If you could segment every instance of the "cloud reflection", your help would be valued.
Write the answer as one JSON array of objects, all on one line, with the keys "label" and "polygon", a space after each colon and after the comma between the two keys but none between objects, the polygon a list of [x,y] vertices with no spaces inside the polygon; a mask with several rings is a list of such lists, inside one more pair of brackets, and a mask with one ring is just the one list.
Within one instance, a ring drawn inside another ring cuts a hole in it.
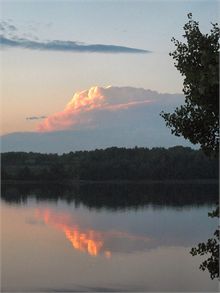
[{"label": "cloud reflection", "polygon": [[79,224],[75,224],[72,218],[69,214],[65,213],[58,213],[50,209],[36,209],[35,215],[38,220],[42,220],[47,225],[55,227],[60,230],[64,233],[66,238],[71,244],[74,249],[83,253],[87,253],[88,255],[93,256],[104,255],[107,259],[111,258],[113,250],[115,252],[122,250],[125,248],[125,252],[131,251],[126,248],[126,243],[130,248],[132,244],[136,246],[138,241],[138,247],[146,248],[146,243],[150,241],[151,239],[147,237],[134,235],[126,232],[113,230],[109,231],[98,231],[91,228],[81,228]]}]

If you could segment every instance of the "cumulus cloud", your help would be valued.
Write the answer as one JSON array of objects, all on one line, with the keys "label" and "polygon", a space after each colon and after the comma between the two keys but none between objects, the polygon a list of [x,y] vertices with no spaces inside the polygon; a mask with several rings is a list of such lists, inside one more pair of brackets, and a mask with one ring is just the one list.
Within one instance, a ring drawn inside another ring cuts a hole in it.
[{"label": "cumulus cloud", "polygon": [[[157,105],[161,103],[165,104],[173,99],[173,95],[165,94],[160,94],[155,91],[147,90],[142,88],[126,87],[115,87],[111,86],[103,87],[94,86],[89,89],[75,93],[73,97],[63,110],[47,117],[43,122],[39,123],[37,129],[41,132],[45,132],[63,130],[91,127],[96,125],[98,123],[103,125],[104,122],[112,124],[117,123],[113,120],[118,119],[123,120],[123,113],[128,112],[125,110],[134,109],[139,109],[139,112],[150,105]],[[132,121],[132,116],[127,118]],[[112,114],[117,112],[119,114]]]}]

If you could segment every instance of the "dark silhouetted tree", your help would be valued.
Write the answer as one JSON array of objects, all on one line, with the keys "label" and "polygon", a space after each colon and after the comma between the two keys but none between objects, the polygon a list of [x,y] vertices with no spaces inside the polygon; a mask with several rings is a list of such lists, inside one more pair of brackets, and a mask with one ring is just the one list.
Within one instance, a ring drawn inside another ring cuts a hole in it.
[{"label": "dark silhouetted tree", "polygon": [[[210,34],[201,34],[199,27],[199,23],[192,19],[191,12],[188,16],[189,20],[184,27],[185,34],[183,36],[187,42],[186,44],[179,41],[173,38],[172,40],[176,48],[174,52],[170,53],[175,61],[174,65],[180,72],[184,79],[183,88],[183,92],[185,96],[185,104],[176,109],[173,114],[161,112],[161,116],[165,119],[167,126],[171,128],[171,132],[177,136],[182,136],[195,144],[199,143],[206,155],[211,156],[213,155],[217,157],[219,152],[219,34],[220,30],[217,24],[212,24],[212,28]],[[208,239],[207,243],[199,243],[197,247],[192,248],[190,253],[193,255],[210,255],[200,266],[201,270],[208,270],[212,279],[219,277],[219,230],[215,230],[213,238]],[[208,216],[219,217],[219,206],[215,211]],[[197,166],[203,171],[201,163]]]},{"label": "dark silhouetted tree", "polygon": [[186,43],[181,42],[173,38],[172,40],[176,48],[170,55],[175,60],[174,64],[184,78],[183,88],[183,92],[185,96],[185,104],[175,109],[174,113],[166,113],[162,112],[161,115],[165,120],[167,126],[171,128],[171,132],[177,136],[182,136],[195,144],[199,143],[203,151],[208,155],[212,154],[217,156],[219,149],[219,31],[218,24],[212,24],[212,28],[209,34],[202,34],[199,28],[199,23],[192,19],[191,12],[188,16],[189,21],[185,24],[184,28],[185,34],[182,36],[186,39]]},{"label": "dark silhouetted tree", "polygon": [[[200,269],[204,271],[204,270],[208,270],[212,279],[220,277],[219,276],[219,230],[217,229],[214,233],[214,237],[209,239],[208,239],[206,243],[199,243],[197,247],[193,247],[190,252],[193,256],[198,255],[209,255],[209,257],[205,260],[204,260],[200,266]],[[208,214],[211,217],[219,217],[219,207],[217,207],[213,212]]]}]

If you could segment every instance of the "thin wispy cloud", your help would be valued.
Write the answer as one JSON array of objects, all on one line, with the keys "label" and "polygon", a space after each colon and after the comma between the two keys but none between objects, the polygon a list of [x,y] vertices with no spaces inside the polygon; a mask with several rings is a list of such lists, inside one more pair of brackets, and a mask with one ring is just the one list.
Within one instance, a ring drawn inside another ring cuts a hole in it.
[{"label": "thin wispy cloud", "polygon": [[122,53],[150,53],[150,51],[142,49],[128,47],[116,45],[96,44],[86,44],[73,41],[63,41],[59,40],[45,41],[39,41],[33,40],[26,38],[20,38],[7,36],[7,37],[2,34],[0,37],[1,48],[20,48],[33,50],[50,51],[74,52],[83,53],[115,53],[113,54]]},{"label": "thin wispy cloud", "polygon": [[31,117],[26,117],[26,120],[38,120],[47,118],[47,116],[29,116]]},{"label": "thin wispy cloud", "polygon": [[[19,48],[32,50],[47,51],[75,52],[80,53],[109,53],[113,54],[124,53],[134,53],[138,54],[143,53],[150,53],[151,51],[139,48],[128,47],[115,44],[100,44],[102,43],[94,44],[88,44],[80,42],[73,40],[47,40],[45,41],[41,40],[36,36],[32,37],[29,31],[24,31],[24,29],[20,30],[12,21],[0,21],[0,40],[1,48],[7,49],[8,48]],[[49,22],[46,26],[47,27],[51,25]],[[31,26],[31,30],[33,30],[33,26]],[[30,24],[29,29],[30,31]]]},{"label": "thin wispy cloud", "polygon": [[10,33],[8,32],[13,32],[17,31],[17,30],[16,26],[11,23],[11,21],[1,21],[0,24],[0,31],[2,32],[6,32]]}]

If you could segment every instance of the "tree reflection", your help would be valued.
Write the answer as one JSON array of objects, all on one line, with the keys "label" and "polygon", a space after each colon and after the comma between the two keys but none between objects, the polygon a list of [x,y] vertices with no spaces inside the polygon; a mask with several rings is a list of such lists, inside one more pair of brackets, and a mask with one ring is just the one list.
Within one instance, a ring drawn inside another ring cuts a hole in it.
[{"label": "tree reflection", "polygon": [[56,202],[59,200],[63,200],[69,203],[73,203],[77,207],[81,205],[88,207],[90,209],[126,210],[131,209],[140,209],[150,205],[157,209],[159,208],[170,207],[180,208],[188,206],[200,206],[215,203],[218,197],[218,184],[203,184],[199,183],[178,183],[180,184],[170,183],[128,184],[125,183],[121,184],[106,183],[100,184],[74,184],[70,185],[54,184],[2,184],[2,189],[1,198],[12,204],[18,203],[17,204],[25,203],[30,197],[34,198],[38,201],[51,201]]},{"label": "tree reflection", "polygon": [[[206,260],[201,263],[200,268],[200,269],[204,271],[207,270],[210,274],[211,279],[218,278],[219,276],[219,229],[217,229],[214,233],[214,237],[209,239],[208,239],[206,243],[202,242],[203,243],[199,243],[197,247],[193,247],[190,252],[193,256],[197,255],[201,255],[201,256],[209,254],[209,256]],[[219,205],[214,211],[208,214],[211,217],[219,217]]]}]

